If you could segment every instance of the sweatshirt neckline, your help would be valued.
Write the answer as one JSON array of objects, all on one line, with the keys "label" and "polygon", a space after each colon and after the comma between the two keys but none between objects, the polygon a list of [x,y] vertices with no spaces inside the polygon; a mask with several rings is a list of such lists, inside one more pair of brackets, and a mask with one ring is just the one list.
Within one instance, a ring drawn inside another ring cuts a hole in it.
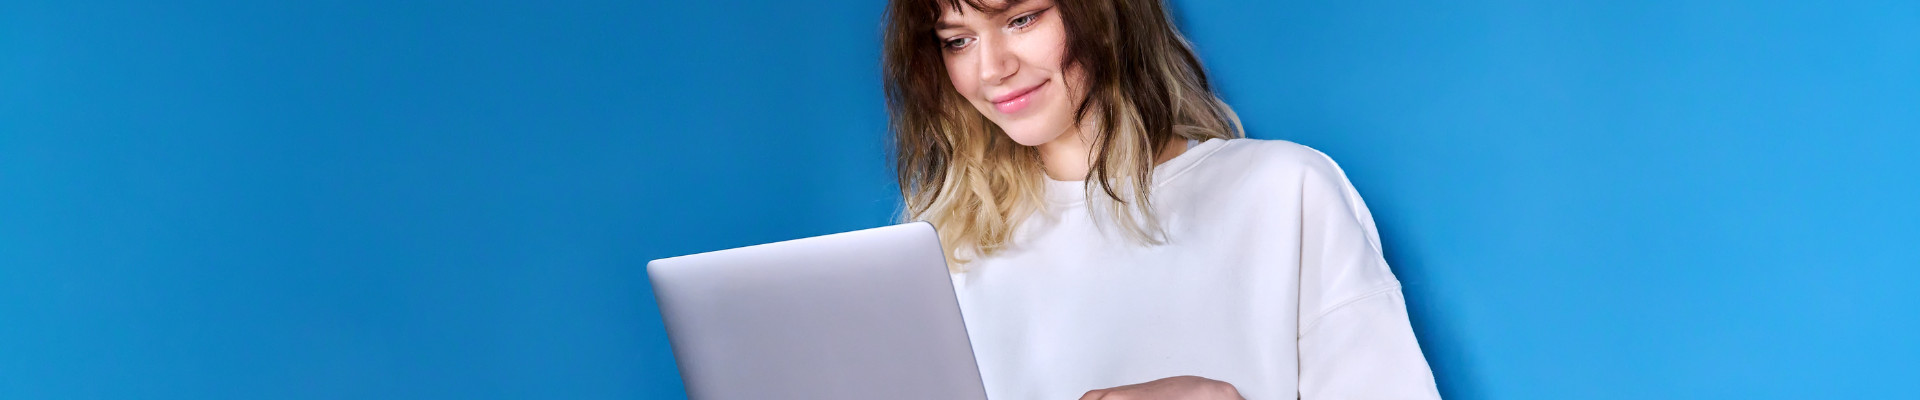
[{"label": "sweatshirt neckline", "polygon": [[[1153,167],[1151,186],[1156,189],[1177,177],[1225,145],[1228,140],[1210,138],[1193,145],[1175,157]],[[1066,181],[1053,179],[1042,173],[1045,189],[1045,197],[1048,202],[1061,205],[1071,205],[1085,202],[1087,195],[1084,180]]]}]

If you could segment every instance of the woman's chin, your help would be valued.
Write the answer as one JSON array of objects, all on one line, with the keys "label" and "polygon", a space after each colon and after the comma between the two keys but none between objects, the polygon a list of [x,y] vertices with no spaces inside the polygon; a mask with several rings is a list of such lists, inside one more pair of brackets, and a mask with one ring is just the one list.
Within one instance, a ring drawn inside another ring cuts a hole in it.
[{"label": "woman's chin", "polygon": [[1012,130],[1003,128],[1009,138],[1018,143],[1025,146],[1037,146],[1054,140],[1061,136],[1061,132],[1054,132],[1050,134],[1037,132],[1032,129]]},{"label": "woman's chin", "polygon": [[1029,137],[1025,137],[1018,135],[1009,135],[1015,142],[1024,146],[1034,147],[1045,143],[1049,141],[1047,140],[1036,139]]}]

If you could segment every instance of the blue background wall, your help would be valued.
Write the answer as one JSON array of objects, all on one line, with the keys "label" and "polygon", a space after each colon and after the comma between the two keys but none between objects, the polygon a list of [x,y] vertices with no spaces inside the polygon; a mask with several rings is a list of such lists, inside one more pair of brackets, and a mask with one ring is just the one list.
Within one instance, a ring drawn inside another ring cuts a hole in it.
[{"label": "blue background wall", "polygon": [[[683,395],[642,269],[653,258],[882,225],[897,203],[882,154],[884,120],[877,73],[879,2],[663,2],[646,1],[182,2],[7,1],[0,4],[0,398],[675,398]],[[1374,209],[1443,393],[1453,398],[1798,398],[1913,397],[1920,370],[1920,306],[1910,282],[1920,279],[1920,90],[1920,3],[1909,1],[1177,1],[1180,20],[1256,137],[1293,140],[1322,149],[1341,161]]]}]

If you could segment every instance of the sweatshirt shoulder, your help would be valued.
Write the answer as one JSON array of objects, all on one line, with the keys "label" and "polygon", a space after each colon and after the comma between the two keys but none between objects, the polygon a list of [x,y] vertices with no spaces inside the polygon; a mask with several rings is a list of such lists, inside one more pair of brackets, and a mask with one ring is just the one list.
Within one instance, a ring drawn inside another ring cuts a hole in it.
[{"label": "sweatshirt shoulder", "polygon": [[1222,148],[1219,155],[1231,159],[1232,164],[1244,166],[1251,172],[1270,174],[1300,175],[1304,173],[1321,174],[1341,174],[1338,167],[1328,155],[1308,146],[1285,140],[1241,139],[1233,139]]}]

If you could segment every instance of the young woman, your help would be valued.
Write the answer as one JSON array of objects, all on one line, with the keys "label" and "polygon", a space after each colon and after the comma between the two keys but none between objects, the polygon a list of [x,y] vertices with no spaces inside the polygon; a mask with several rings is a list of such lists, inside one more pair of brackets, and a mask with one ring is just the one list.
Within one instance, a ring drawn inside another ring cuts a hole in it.
[{"label": "young woman", "polygon": [[1199,62],[1158,0],[892,0],[888,15],[883,66],[907,218],[931,221],[947,246],[962,310],[987,389],[994,399],[1232,399],[1422,399],[1438,397],[1433,378],[1413,335],[1398,282],[1386,265],[1369,212],[1338,166],[1320,152],[1291,142],[1244,139],[1237,116],[1213,94]]}]

